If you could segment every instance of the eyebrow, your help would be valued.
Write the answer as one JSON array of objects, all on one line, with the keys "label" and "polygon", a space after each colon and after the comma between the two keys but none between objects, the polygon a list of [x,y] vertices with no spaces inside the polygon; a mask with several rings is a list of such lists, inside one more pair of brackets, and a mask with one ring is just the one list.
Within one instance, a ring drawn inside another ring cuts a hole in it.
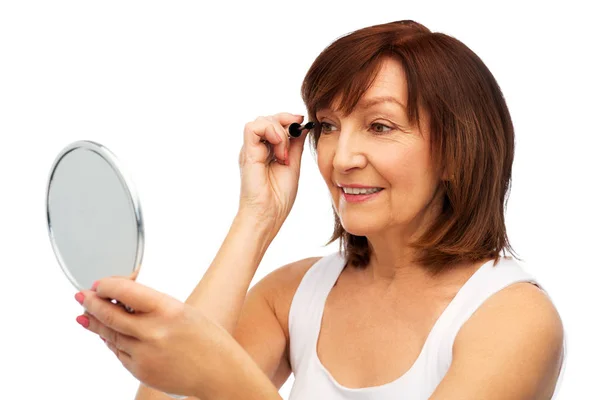
[{"label": "eyebrow", "polygon": [[357,107],[365,109],[381,103],[394,103],[406,110],[406,106],[399,101],[399,100],[392,96],[381,96],[379,97],[374,97],[367,100],[360,101]]},{"label": "eyebrow", "polygon": [[[393,103],[401,107],[405,113],[408,113],[407,107],[403,104],[396,98],[392,96],[377,96],[379,97],[374,97],[366,99],[359,101],[355,108],[360,109],[366,109],[375,105],[383,103]],[[323,112],[333,111],[329,107],[325,107],[316,110],[316,114]]]}]

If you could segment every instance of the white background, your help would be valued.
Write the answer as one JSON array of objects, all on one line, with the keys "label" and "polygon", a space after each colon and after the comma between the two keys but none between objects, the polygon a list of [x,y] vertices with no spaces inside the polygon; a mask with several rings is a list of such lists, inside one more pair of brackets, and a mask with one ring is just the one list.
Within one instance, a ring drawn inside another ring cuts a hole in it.
[{"label": "white background", "polygon": [[[59,268],[49,243],[45,219],[45,187],[50,167],[57,153],[73,140],[97,140],[116,153],[132,177],[141,198],[146,226],[146,249],[140,282],[184,300],[199,280],[218,249],[238,206],[239,184],[238,158],[244,124],[259,116],[283,111],[305,114],[299,87],[308,68],[320,51],[338,37],[360,27],[408,18],[461,40],[481,57],[499,82],[511,111],[517,138],[513,185],[506,218],[509,238],[528,270],[546,287],[562,315],[569,341],[567,368],[559,399],[598,398],[597,365],[600,354],[597,318],[599,269],[598,240],[599,106],[598,25],[590,2],[522,4],[494,3],[362,2],[355,8],[347,3],[307,2],[261,4],[256,2],[142,1],[19,1],[0,2],[0,247],[0,324],[0,398],[132,399],[139,384],[95,335],[87,332],[74,321],[81,309],[73,298],[75,291]],[[310,151],[305,151],[298,197],[293,211],[265,256],[253,283],[279,266],[298,259],[333,252],[338,245],[323,246],[331,234],[332,218],[329,196]],[[292,377],[280,391],[286,399],[293,381]]]}]

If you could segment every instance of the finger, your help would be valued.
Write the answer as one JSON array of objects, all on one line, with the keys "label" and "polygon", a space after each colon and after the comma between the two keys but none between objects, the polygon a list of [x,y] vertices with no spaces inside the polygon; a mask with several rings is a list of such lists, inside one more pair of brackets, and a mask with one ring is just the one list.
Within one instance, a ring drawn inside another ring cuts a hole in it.
[{"label": "finger", "polygon": [[274,151],[275,155],[278,160],[285,161],[287,157],[287,149],[288,151],[290,141],[287,133],[285,128],[273,117],[268,117],[272,124],[268,129],[273,131],[277,137],[282,138],[281,142],[274,147]]},{"label": "finger", "polygon": [[258,145],[262,142],[267,142],[276,145],[280,143],[284,138],[283,136],[279,136],[276,132],[272,130],[266,131],[269,126],[273,124],[274,121],[271,120],[267,117],[259,117],[254,121],[246,124],[244,132],[245,136],[244,138],[246,142],[254,145]]},{"label": "finger", "polygon": [[288,164],[296,167],[294,168],[299,169],[301,164],[301,160],[306,140],[307,137],[311,131],[303,130],[301,136],[290,141],[290,144],[288,152]]},{"label": "finger", "polygon": [[112,343],[119,349],[124,351],[129,354],[131,354],[135,351],[134,346],[139,345],[139,340],[135,338],[118,332],[101,323],[101,322],[92,315],[87,312],[80,316],[78,322],[82,317],[87,319],[87,326],[82,324],[86,329],[97,334],[103,339]]},{"label": "finger", "polygon": [[[285,136],[280,136],[274,128],[272,121],[265,117],[260,117],[252,122],[245,125],[244,132],[244,144],[242,149],[245,153],[242,158],[243,159],[251,162],[260,163],[265,163],[269,161],[270,150],[271,146],[273,149],[285,139]],[[283,155],[280,160],[283,161]]]},{"label": "finger", "polygon": [[162,293],[154,290],[141,284],[126,278],[114,277],[98,280],[95,290],[97,296],[107,299],[113,299],[118,301],[138,312],[151,312],[157,309],[165,300],[167,296]]},{"label": "finger", "polygon": [[80,292],[84,295],[83,306],[87,313],[94,317],[103,324],[112,329],[129,336],[139,337],[139,331],[136,327],[139,321],[135,321],[137,315],[126,312],[121,306],[114,304],[108,300],[99,296],[94,292],[89,290]]},{"label": "finger", "polygon": [[306,131],[303,131],[301,136],[297,138],[289,139],[289,131],[288,133],[289,126],[293,123],[302,123],[304,119],[304,116],[287,113],[274,114],[273,118],[278,122],[285,127],[284,132],[285,136],[288,140],[286,144],[287,150],[287,155],[286,159],[288,166],[293,164],[297,167],[301,166],[299,160],[301,157],[303,147],[306,136]]},{"label": "finger", "polygon": [[[292,157],[297,158],[297,156],[291,156],[292,148],[297,148],[299,143],[303,144],[304,137],[294,138],[290,139],[289,132],[289,126],[293,123],[297,123],[299,124],[303,122],[305,116],[286,113],[278,113],[280,114],[275,114],[272,118],[284,127],[283,133],[288,140],[286,141],[287,155],[286,160],[289,166],[290,165]],[[294,154],[298,154],[298,150],[293,150]],[[307,131],[303,131],[302,134],[303,134]],[[302,145],[300,148],[302,149]]]},{"label": "finger", "polygon": [[[279,113],[272,116],[266,117],[259,117],[254,122],[246,124],[245,129],[245,145],[244,147],[247,151],[246,158],[255,162],[260,162],[271,161],[269,158],[269,150],[265,151],[264,146],[258,146],[259,142],[267,143],[268,148],[274,147],[273,153],[279,161],[285,161],[290,142],[287,129],[291,123],[295,122],[300,123],[305,119],[302,115],[296,115],[288,113]],[[274,126],[269,127],[269,122]]]}]

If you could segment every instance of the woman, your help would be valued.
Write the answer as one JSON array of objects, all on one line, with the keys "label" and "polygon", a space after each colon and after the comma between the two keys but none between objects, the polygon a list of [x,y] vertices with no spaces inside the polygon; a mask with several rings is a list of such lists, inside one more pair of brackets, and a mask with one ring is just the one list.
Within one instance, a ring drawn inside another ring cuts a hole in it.
[{"label": "woman", "polygon": [[[340,251],[322,258],[306,258],[273,271],[247,292],[262,257],[292,208],[297,190],[301,156],[307,132],[297,139],[288,139],[285,127],[304,118],[286,113],[258,119],[246,125],[240,159],[242,185],[239,212],[215,260],[185,304],[125,279],[110,278],[77,296],[88,312],[78,321],[103,337],[125,366],[143,383],[136,399],[167,399],[161,391],[210,398],[279,398],[277,391],[293,371],[295,378],[290,399],[552,399],[564,365],[564,333],[559,313],[538,283],[511,257],[499,253],[510,249],[504,222],[504,206],[510,182],[514,147],[513,126],[499,86],[481,60],[462,43],[410,20],[364,28],[337,40],[319,55],[306,75],[301,91],[311,120],[317,123],[310,136],[320,171],[330,191],[335,214],[334,240],[340,239]],[[132,316],[101,299],[114,298],[140,311]]]}]

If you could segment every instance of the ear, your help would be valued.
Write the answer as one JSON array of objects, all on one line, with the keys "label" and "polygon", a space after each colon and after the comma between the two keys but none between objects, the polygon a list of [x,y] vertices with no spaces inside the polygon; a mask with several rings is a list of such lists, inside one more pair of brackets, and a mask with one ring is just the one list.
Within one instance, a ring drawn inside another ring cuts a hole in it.
[{"label": "ear", "polygon": [[449,181],[453,180],[454,176],[450,174],[447,168],[444,168],[442,173],[441,176],[441,180],[444,181]]}]

